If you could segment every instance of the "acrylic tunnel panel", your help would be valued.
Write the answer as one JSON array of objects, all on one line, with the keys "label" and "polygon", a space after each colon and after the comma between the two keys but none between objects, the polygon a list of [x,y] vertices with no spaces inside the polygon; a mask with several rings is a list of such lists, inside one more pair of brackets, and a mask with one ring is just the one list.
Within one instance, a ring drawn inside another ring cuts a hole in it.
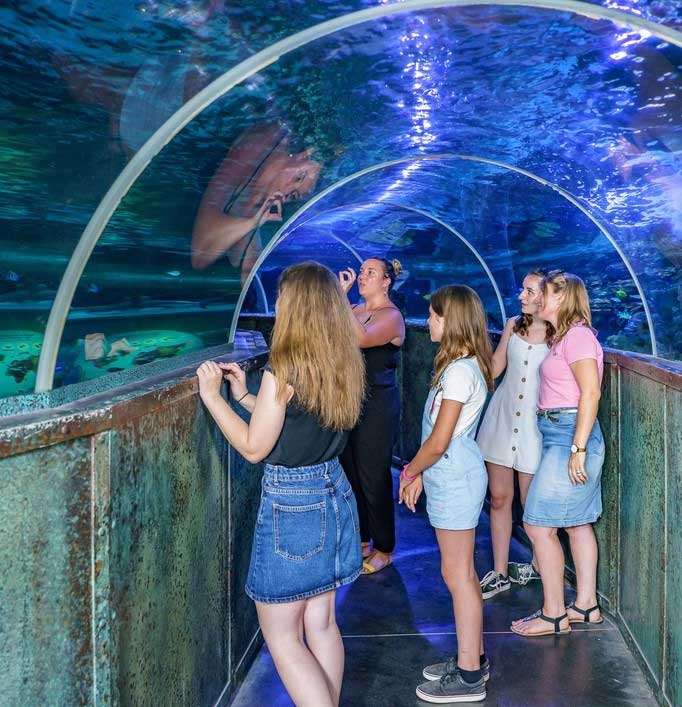
[{"label": "acrylic tunnel panel", "polygon": [[[593,207],[586,212],[560,192],[510,168],[464,158],[414,160],[372,171],[342,185],[317,201],[300,218],[314,222],[317,214],[333,215],[329,204],[352,204],[364,200],[368,205],[357,213],[371,218],[372,204],[383,213],[409,208],[426,208],[432,217],[447,224],[467,241],[489,268],[502,296],[507,313],[514,314],[518,308],[516,297],[525,273],[536,267],[565,269],[579,274],[585,281],[590,292],[594,320],[603,341],[610,346],[648,353],[652,351],[651,330],[655,330],[659,347],[668,356],[679,356],[680,343],[674,329],[660,325],[676,304],[670,301],[671,282],[661,275],[666,272],[662,256],[652,242],[631,243],[620,241],[604,225],[603,214]],[[287,230],[298,228],[295,221]],[[598,214],[596,221],[587,214]],[[355,228],[362,231],[361,221]],[[460,274],[453,270],[452,278]],[[650,265],[659,262],[657,269]]]},{"label": "acrylic tunnel panel", "polygon": [[[481,297],[491,325],[497,328],[503,324],[503,313],[496,287],[480,257],[460,235],[434,219],[410,209],[376,203],[361,203],[324,211],[293,225],[265,259],[258,272],[272,310],[276,298],[277,280],[283,269],[297,262],[312,258],[323,263],[336,272],[351,267],[357,272],[361,263],[368,258],[375,257],[400,260],[403,270],[393,289],[392,298],[406,316],[425,319],[428,315],[429,294],[439,287],[455,280],[466,283],[475,288]],[[259,311],[258,298],[260,283],[253,282],[241,312]],[[351,301],[357,301],[359,296],[355,284],[349,294]]]},{"label": "acrylic tunnel panel", "polygon": [[[73,382],[225,340],[243,282],[262,248],[304,202],[345,177],[388,160],[446,153],[477,155],[523,168],[564,188],[599,219],[631,263],[649,303],[661,354],[681,358],[680,344],[669,341],[680,324],[681,49],[652,34],[601,20],[555,10],[504,6],[454,7],[406,13],[409,3],[399,3],[387,16],[339,31],[287,53],[246,80],[194,119],[153,161],[116,210],[79,281],[59,352],[55,385]],[[2,8],[2,85],[0,233],[0,395],[30,392],[50,306],[77,241],[107,188],[161,123],[212,80],[244,58],[299,29],[348,11],[366,8],[384,12],[375,2],[288,3],[286,12],[267,3],[145,2],[102,3],[31,0]],[[525,228],[536,234],[527,249],[552,248],[537,255],[577,270],[575,240],[562,240],[554,231],[580,232],[580,244],[597,248],[596,260],[615,269],[602,283],[593,282],[593,296],[632,317],[638,338],[609,339],[627,348],[649,350],[632,289],[614,252],[610,260],[603,239],[582,216],[559,208],[547,189],[514,186],[499,218],[490,217],[505,186],[489,190],[461,175],[422,184],[419,167],[391,191],[391,201],[435,213],[448,224],[450,212],[458,211],[461,230],[476,231],[476,247],[498,272],[514,273],[498,283],[510,308],[521,269]],[[655,8],[639,2],[633,13],[675,25],[677,4],[657,2]],[[375,201],[380,194],[353,194],[353,201]],[[324,209],[344,204],[334,196]],[[500,236],[505,220],[512,233]],[[509,179],[494,174],[494,185]]]}]

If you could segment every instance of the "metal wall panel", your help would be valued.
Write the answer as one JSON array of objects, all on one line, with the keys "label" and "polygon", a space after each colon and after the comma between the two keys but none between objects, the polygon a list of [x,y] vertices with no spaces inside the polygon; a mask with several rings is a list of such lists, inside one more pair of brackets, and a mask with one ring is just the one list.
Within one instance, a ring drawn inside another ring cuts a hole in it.
[{"label": "metal wall panel", "polygon": [[665,389],[662,384],[640,376],[632,371],[621,369],[621,411],[620,420],[621,452],[621,484],[620,549],[623,560],[620,566],[620,613],[657,681],[661,679],[662,659],[662,635],[664,567],[664,544],[665,468],[664,464],[665,432],[664,421]]},{"label": "metal wall panel", "polygon": [[666,600],[665,623],[662,627],[665,637],[664,689],[672,705],[682,705],[682,513],[682,391],[667,389],[666,394],[666,444],[667,474],[666,535],[665,594]]},{"label": "metal wall panel", "polygon": [[93,700],[91,524],[91,438],[86,437],[0,459],[0,686],[0,705],[90,705]]},{"label": "metal wall panel", "polygon": [[605,443],[606,453],[602,476],[602,489],[603,515],[594,526],[599,548],[599,558],[597,584],[606,608],[614,611],[618,605],[618,568],[620,556],[619,547],[620,481],[619,452],[619,370],[608,364],[604,368],[604,377],[599,412],[599,419]]}]

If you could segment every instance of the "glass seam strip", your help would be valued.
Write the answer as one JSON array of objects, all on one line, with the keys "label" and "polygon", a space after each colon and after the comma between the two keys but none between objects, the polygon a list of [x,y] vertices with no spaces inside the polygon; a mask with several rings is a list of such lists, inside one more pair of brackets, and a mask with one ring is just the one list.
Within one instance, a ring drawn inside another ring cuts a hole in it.
[{"label": "glass seam strip", "polygon": [[269,309],[269,305],[266,292],[260,277],[257,274],[255,278],[258,290],[260,293],[262,300],[264,304],[265,313],[267,316],[270,312]]}]

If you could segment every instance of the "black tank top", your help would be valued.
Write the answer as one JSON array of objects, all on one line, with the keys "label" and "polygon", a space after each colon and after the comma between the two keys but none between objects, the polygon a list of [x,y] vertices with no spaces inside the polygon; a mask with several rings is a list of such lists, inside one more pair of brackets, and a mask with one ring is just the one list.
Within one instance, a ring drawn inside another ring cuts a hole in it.
[{"label": "black tank top", "polygon": [[[337,431],[323,427],[317,417],[307,412],[292,401],[287,405],[283,427],[279,437],[273,449],[264,461],[269,464],[290,467],[308,466],[323,463],[330,460],[339,455],[346,445],[349,431]],[[264,370],[270,370],[269,363]]]},{"label": "black tank top", "polygon": [[367,384],[373,386],[389,387],[396,384],[396,371],[399,359],[399,355],[400,347],[390,342],[386,344],[362,349],[362,351],[365,361]]},{"label": "black tank top", "polygon": [[[367,384],[371,386],[388,387],[396,385],[396,371],[399,360],[399,352],[401,347],[390,342],[379,346],[370,347],[361,349],[365,361],[366,377]],[[354,308],[359,305],[354,305],[353,310]]]}]

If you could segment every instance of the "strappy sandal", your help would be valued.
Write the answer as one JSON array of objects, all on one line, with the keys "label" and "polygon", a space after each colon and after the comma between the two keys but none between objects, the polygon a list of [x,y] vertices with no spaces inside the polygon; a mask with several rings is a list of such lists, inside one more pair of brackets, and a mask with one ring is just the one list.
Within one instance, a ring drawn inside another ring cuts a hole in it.
[{"label": "strappy sandal", "polygon": [[372,561],[376,555],[376,550],[362,563],[362,567],[361,574],[366,575],[374,574],[384,569],[392,564],[392,556],[389,556],[388,560],[383,561],[379,566],[372,565]]},{"label": "strappy sandal", "polygon": [[582,615],[583,618],[569,618],[569,624],[578,623],[598,624],[603,623],[604,618],[600,615],[599,619],[590,620],[590,614],[596,610],[601,610],[598,604],[588,609],[584,610],[579,608],[572,603],[567,606],[567,609],[570,609]]},{"label": "strappy sandal", "polygon": [[511,627],[511,631],[518,635],[526,637],[532,637],[548,635],[559,635],[566,634],[571,632],[569,620],[569,628],[565,629],[560,628],[561,621],[569,617],[567,613],[566,613],[559,617],[547,617],[541,609],[530,615],[520,620],[520,623],[524,623],[539,618],[552,625],[552,628],[544,631],[531,633],[526,633],[516,630],[513,624]]}]

